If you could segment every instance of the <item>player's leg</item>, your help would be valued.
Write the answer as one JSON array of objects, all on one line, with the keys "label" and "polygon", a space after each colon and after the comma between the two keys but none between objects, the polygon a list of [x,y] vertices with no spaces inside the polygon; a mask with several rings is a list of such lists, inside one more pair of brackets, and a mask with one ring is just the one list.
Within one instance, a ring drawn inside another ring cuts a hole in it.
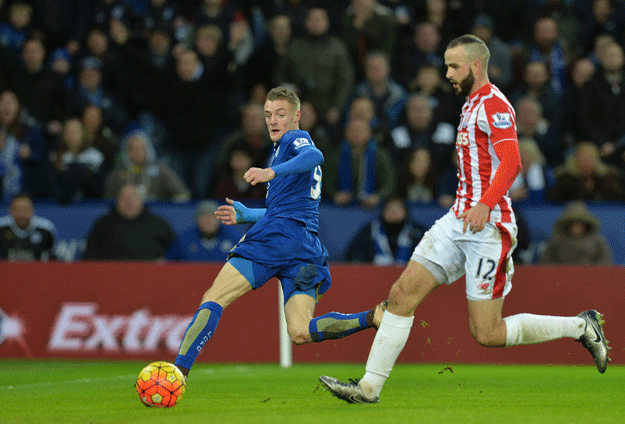
[{"label": "player's leg", "polygon": [[373,343],[366,366],[366,373],[360,382],[360,386],[367,397],[372,398],[377,398],[409,336],[414,318],[414,312],[416,308],[427,295],[440,285],[439,280],[421,263],[411,260],[396,282],[392,286],[389,295],[389,304]]},{"label": "player's leg", "polygon": [[501,318],[502,299],[486,301],[468,301],[469,307],[469,320],[471,332],[477,341],[482,345],[490,347],[497,347],[535,344],[563,338],[570,338],[582,342],[583,346],[590,352],[599,371],[604,373],[609,359],[608,352],[609,348],[602,329],[602,315],[593,310],[585,311],[576,316],[551,316],[523,313]]},{"label": "player's leg", "polygon": [[487,225],[482,232],[472,235],[477,241],[468,243],[466,253],[466,278],[470,329],[473,336],[481,345],[489,347],[500,347],[541,343],[567,337],[581,341],[591,353],[600,372],[604,372],[608,358],[608,348],[601,326],[601,316],[595,311],[587,311],[577,316],[570,317],[538,315],[524,313],[502,318],[503,297],[511,290],[511,281],[514,270],[511,255],[514,248],[514,236],[516,229],[513,225],[499,224]]},{"label": "player's leg", "polygon": [[449,229],[450,221],[457,220],[451,211],[440,219],[424,236],[415,250],[411,259],[399,278],[392,286],[389,296],[389,303],[371,348],[364,377],[357,383],[343,383],[331,377],[324,376],[320,378],[323,384],[336,396],[351,403],[373,403],[378,401],[379,394],[409,336],[413,321],[415,309],[428,294],[444,283],[450,284],[459,278],[464,272],[462,265],[465,256],[451,241]]},{"label": "player's leg", "polygon": [[414,318],[414,312],[419,303],[431,292],[436,288],[440,286],[440,282],[428,268],[415,260],[411,260],[399,278],[390,289],[388,307],[382,318],[380,326],[373,342],[367,363],[365,376],[357,382],[343,383],[334,378],[326,376],[320,377],[320,381],[336,396],[350,403],[374,403],[378,401],[380,393],[391,371],[409,336]]},{"label": "player's leg", "polygon": [[503,298],[498,299],[484,300],[478,301],[468,300],[469,322],[470,331],[474,338],[483,346],[496,347],[504,346],[506,342],[506,326],[501,314],[503,303]]},{"label": "player's leg", "polygon": [[284,306],[284,310],[288,333],[293,343],[299,345],[312,342],[313,340],[308,330],[308,325],[313,317],[316,302],[315,298],[307,294],[295,294],[288,299]]},{"label": "player's leg", "polygon": [[303,292],[294,291],[289,293],[289,284],[283,277],[282,282],[286,300],[285,313],[289,335],[294,344],[299,345],[333,339],[338,339],[372,327],[378,328],[386,307],[386,301],[376,305],[372,310],[351,314],[347,314],[336,312],[331,312],[318,317],[314,317],[314,310],[317,302],[316,287]]},{"label": "player's leg", "polygon": [[504,299],[494,299],[496,300],[468,301],[469,324],[472,335],[481,345],[489,347],[499,347],[532,344],[540,343],[565,337],[579,339],[584,331],[586,324],[585,319],[578,317],[566,317],[525,314],[514,315],[504,318],[500,317]]},{"label": "player's leg", "polygon": [[244,275],[228,261],[219,272],[212,285],[203,296],[201,305],[195,314],[183,337],[175,363],[185,375],[187,375],[202,348],[215,332],[223,309],[235,300],[253,288]]}]

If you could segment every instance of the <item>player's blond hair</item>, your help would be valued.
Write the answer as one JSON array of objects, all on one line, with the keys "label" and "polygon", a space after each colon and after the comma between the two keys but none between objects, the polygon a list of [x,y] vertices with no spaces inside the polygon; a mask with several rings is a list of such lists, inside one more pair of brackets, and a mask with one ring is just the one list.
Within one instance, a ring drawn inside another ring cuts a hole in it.
[{"label": "player's blond hair", "polygon": [[462,45],[466,53],[468,63],[472,63],[475,59],[480,61],[484,70],[488,69],[490,54],[489,50],[485,43],[479,38],[470,34],[466,34],[454,39],[448,44],[447,49],[451,49]]},{"label": "player's blond hair", "polygon": [[301,102],[299,98],[295,92],[291,88],[284,86],[280,86],[272,89],[267,93],[266,100],[268,101],[285,100],[294,107],[294,111],[299,111],[301,106]]}]

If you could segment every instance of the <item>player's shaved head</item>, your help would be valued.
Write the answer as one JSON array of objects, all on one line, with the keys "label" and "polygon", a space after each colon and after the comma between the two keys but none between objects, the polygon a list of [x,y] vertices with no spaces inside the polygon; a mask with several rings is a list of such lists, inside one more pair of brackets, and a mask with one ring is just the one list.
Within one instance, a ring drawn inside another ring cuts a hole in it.
[{"label": "player's shaved head", "polygon": [[488,65],[490,57],[490,53],[488,48],[484,42],[479,38],[473,35],[468,34],[456,38],[449,43],[447,47],[448,50],[458,47],[463,47],[466,57],[467,62],[471,63],[477,60],[481,63],[484,73],[488,69]]}]

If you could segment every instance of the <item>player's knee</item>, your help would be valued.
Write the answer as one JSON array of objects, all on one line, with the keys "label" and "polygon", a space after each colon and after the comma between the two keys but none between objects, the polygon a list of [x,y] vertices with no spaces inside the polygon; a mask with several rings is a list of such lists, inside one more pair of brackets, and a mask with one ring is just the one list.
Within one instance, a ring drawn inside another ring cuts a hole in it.
[{"label": "player's knee", "polygon": [[471,331],[473,336],[478,343],[483,346],[488,347],[495,347],[502,346],[495,332],[489,329],[476,328]]},{"label": "player's knee", "polygon": [[292,342],[296,345],[301,345],[311,343],[312,339],[308,330],[301,328],[294,329],[289,329],[288,332]]}]

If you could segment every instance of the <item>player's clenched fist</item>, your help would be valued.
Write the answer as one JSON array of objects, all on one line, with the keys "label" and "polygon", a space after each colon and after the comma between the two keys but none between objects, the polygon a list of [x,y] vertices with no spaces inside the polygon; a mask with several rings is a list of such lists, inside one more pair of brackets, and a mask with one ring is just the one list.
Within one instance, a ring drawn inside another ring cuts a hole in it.
[{"label": "player's clenched fist", "polygon": [[270,168],[263,168],[265,169],[253,167],[247,171],[244,175],[245,180],[252,185],[256,185],[258,183],[262,183],[267,182],[271,180],[275,177],[275,172]]}]

